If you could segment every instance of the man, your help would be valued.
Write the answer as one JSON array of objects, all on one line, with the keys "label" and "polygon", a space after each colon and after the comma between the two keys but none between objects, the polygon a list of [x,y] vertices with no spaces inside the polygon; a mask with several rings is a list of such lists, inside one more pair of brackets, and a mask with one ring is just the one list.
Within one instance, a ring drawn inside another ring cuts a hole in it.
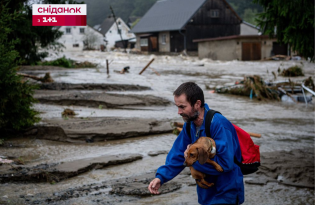
[{"label": "man", "polygon": [[223,168],[224,172],[218,172],[212,165],[208,164],[200,165],[197,160],[193,165],[194,169],[207,174],[206,181],[216,184],[208,189],[203,189],[197,185],[198,202],[203,205],[226,204],[240,204],[244,202],[244,191],[243,176],[239,166],[234,163],[234,157],[241,162],[241,153],[237,135],[233,126],[225,117],[218,113],[214,115],[210,128],[205,126],[206,113],[210,110],[207,104],[204,103],[204,95],[202,89],[196,84],[192,82],[187,82],[178,87],[173,94],[175,103],[178,108],[178,114],[182,116],[183,120],[187,122],[190,121],[191,129],[190,128],[191,135],[189,136],[186,132],[187,123],[185,123],[183,129],[175,141],[166,159],[166,163],[157,170],[156,178],[152,180],[148,187],[149,191],[153,194],[159,194],[158,190],[162,185],[176,176],[185,168],[183,164],[185,160],[186,151],[190,144],[195,142],[200,136],[206,136],[205,129],[210,129],[211,137],[216,141],[216,156],[212,159],[219,164]]}]

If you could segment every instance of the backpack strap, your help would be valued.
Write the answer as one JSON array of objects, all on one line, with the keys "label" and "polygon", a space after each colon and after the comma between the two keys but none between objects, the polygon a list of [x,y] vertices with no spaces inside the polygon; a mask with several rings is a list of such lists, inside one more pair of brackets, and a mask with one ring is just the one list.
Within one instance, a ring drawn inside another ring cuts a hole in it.
[{"label": "backpack strap", "polygon": [[[212,119],[215,113],[217,113],[221,114],[220,112],[213,110],[209,110],[207,113],[205,121],[205,126],[206,136],[211,137],[210,131],[210,127],[211,125]],[[186,131],[188,135],[190,138],[191,139],[192,139],[190,131],[191,131],[191,121],[190,121],[186,123]]]},{"label": "backpack strap", "polygon": [[205,123],[205,128],[206,136],[212,138],[210,132],[210,128],[213,117],[215,113],[217,113],[221,114],[220,112],[213,110],[209,110],[207,113]]}]

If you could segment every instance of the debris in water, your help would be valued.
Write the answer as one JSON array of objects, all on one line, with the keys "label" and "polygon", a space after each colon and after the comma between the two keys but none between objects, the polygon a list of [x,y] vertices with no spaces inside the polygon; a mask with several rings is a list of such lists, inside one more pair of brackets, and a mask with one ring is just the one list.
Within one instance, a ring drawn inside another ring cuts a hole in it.
[{"label": "debris in water", "polygon": [[281,73],[282,76],[288,77],[303,76],[304,76],[303,71],[301,67],[297,65],[290,67],[287,69],[283,69]]},{"label": "debris in water", "polygon": [[240,82],[239,81],[237,85],[227,87],[217,88],[216,91],[218,93],[225,93],[237,95],[250,96],[251,100],[254,96],[259,100],[267,99],[276,100],[280,100],[280,99],[278,95],[277,88],[274,86],[267,86],[261,77],[257,75],[252,75],[254,76],[248,76],[244,77],[244,80]]},{"label": "debris in water", "polygon": [[66,109],[62,112],[62,117],[64,117],[73,116],[77,114],[72,110],[68,108]]}]

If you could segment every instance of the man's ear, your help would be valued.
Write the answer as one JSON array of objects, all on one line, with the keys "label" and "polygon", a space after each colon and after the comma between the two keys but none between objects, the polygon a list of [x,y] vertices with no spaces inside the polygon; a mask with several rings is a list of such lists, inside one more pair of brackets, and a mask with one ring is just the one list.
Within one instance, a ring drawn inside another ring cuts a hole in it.
[{"label": "man's ear", "polygon": [[197,100],[194,106],[195,109],[199,109],[201,106],[201,100]]}]

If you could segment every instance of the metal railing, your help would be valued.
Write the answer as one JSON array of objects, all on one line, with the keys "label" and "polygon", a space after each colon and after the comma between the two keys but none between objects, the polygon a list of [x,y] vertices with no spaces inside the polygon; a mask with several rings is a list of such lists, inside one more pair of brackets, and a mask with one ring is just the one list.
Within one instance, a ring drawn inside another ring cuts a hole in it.
[{"label": "metal railing", "polygon": [[301,84],[302,86],[302,90],[304,98],[306,104],[308,104],[304,90],[304,89],[311,93],[314,97],[315,96],[315,92],[309,88],[304,85],[304,80]]}]

